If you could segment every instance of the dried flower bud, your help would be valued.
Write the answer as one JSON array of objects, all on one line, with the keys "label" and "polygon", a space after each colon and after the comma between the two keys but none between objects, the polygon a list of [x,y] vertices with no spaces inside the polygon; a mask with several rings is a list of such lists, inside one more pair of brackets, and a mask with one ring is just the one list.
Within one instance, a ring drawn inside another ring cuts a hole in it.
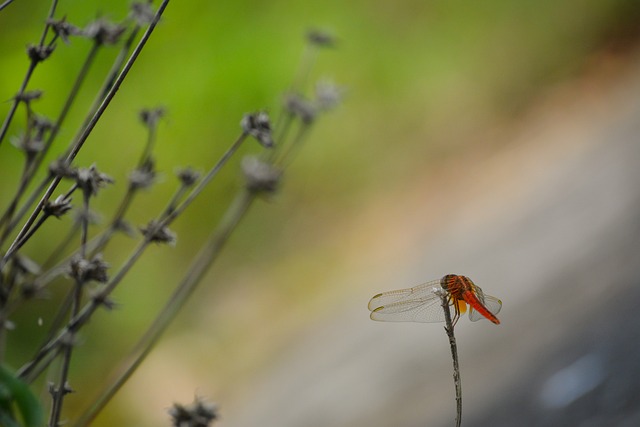
[{"label": "dried flower bud", "polygon": [[112,178],[105,174],[98,171],[94,164],[89,168],[81,168],[77,170],[75,178],[79,188],[81,188],[86,195],[95,196],[100,188],[104,187],[106,185],[115,182]]},{"label": "dried flower bud", "polygon": [[43,133],[51,130],[54,128],[54,124],[47,117],[40,115],[35,114],[30,117],[30,124],[36,131],[42,135]]},{"label": "dried flower bud", "polygon": [[23,102],[28,105],[31,101],[37,100],[41,98],[44,92],[41,90],[30,90],[32,91],[28,91],[17,94],[14,98],[16,101]]},{"label": "dried flower bud", "polygon": [[271,193],[276,190],[281,176],[281,171],[270,164],[263,161],[255,157],[250,156],[243,158],[241,165],[242,169],[245,176],[247,189],[252,192],[259,193]]},{"label": "dried flower bud", "polygon": [[84,31],[84,35],[94,40],[95,43],[102,45],[111,45],[116,44],[126,29],[124,26],[109,22],[103,19],[98,19],[87,26]]},{"label": "dried flower bud", "polygon": [[315,95],[318,108],[322,110],[329,110],[335,107],[341,103],[344,96],[344,89],[337,86],[331,82],[325,80],[317,83],[315,87]]},{"label": "dried flower bud", "polygon": [[150,129],[152,129],[156,127],[159,120],[164,116],[166,112],[165,108],[161,107],[157,107],[152,109],[144,109],[140,111],[139,116],[142,122]]},{"label": "dried flower bud", "polygon": [[312,29],[307,32],[307,38],[308,42],[314,45],[321,47],[335,47],[336,42],[335,38],[331,35],[323,31],[316,29]]},{"label": "dried flower bud", "polygon": [[138,25],[147,25],[151,23],[155,17],[155,13],[150,3],[135,2],[131,6],[131,15]]},{"label": "dried flower bud", "polygon": [[125,234],[130,237],[134,237],[136,235],[136,231],[134,227],[127,221],[123,219],[119,219],[113,226],[114,230],[121,232]]},{"label": "dried flower bud", "polygon": [[[48,391],[52,396],[56,396],[58,394],[59,390],[55,385],[53,382],[49,382],[48,385]],[[67,395],[65,394],[73,393],[74,391],[68,382],[65,382],[65,384],[63,388],[63,394]]]},{"label": "dried flower bud", "polygon": [[96,291],[91,297],[94,302],[98,305],[102,305],[108,310],[112,310],[118,306],[118,304],[102,291]]},{"label": "dried flower bud", "polygon": [[101,224],[103,220],[102,216],[97,212],[91,209],[78,209],[74,214],[73,220],[75,224],[81,224],[85,222],[89,224],[94,225]]},{"label": "dried flower bud", "polygon": [[196,183],[200,176],[200,172],[196,171],[190,167],[186,167],[177,171],[176,174],[178,178],[181,182],[184,187],[190,187]]},{"label": "dried flower bud", "polygon": [[73,168],[66,159],[60,158],[51,162],[49,166],[49,170],[50,174],[56,177],[65,178],[75,178],[77,174],[77,169]]},{"label": "dried flower bud", "polygon": [[47,22],[51,27],[56,35],[62,39],[64,43],[69,43],[69,36],[76,36],[82,34],[82,30],[79,28],[67,22],[66,21],[66,17],[64,17],[60,20],[48,20]]},{"label": "dried flower bud", "polygon": [[108,269],[110,265],[103,261],[101,254],[97,254],[93,259],[89,260],[76,256],[71,259],[69,266],[69,274],[79,283],[85,283],[89,281],[96,281],[102,283],[108,282],[107,268]]},{"label": "dried flower bud", "polygon": [[254,137],[262,145],[267,148],[272,148],[274,144],[271,133],[271,128],[269,116],[266,112],[259,112],[251,114],[245,114],[241,122],[241,126],[244,132]]},{"label": "dried flower bud", "polygon": [[71,198],[67,198],[63,195],[59,195],[54,201],[48,200],[45,204],[43,208],[44,214],[48,216],[54,216],[58,218],[65,214],[72,209]]},{"label": "dried flower bud", "polygon": [[315,106],[311,103],[300,96],[295,94],[291,94],[286,97],[285,102],[285,107],[287,111],[294,115],[299,117],[306,124],[312,123],[316,116],[317,112]]},{"label": "dried flower bud", "polygon": [[140,229],[142,233],[149,242],[162,243],[169,244],[170,246],[174,246],[176,242],[177,238],[176,234],[172,231],[166,226],[159,228],[158,226],[158,222],[152,219],[146,227],[141,227]]},{"label": "dried flower bud", "polygon": [[154,169],[154,163],[152,159],[147,159],[140,167],[134,170],[130,173],[129,178],[130,186],[135,189],[140,189],[147,188],[154,184],[156,179],[156,173]]},{"label": "dried flower bud", "polygon": [[33,157],[44,149],[44,141],[40,138],[34,136],[30,137],[25,135],[14,137],[11,138],[11,143],[17,148],[22,151],[26,154],[29,159]]},{"label": "dried flower bud", "polygon": [[32,62],[36,62],[37,63],[43,61],[48,58],[55,49],[55,45],[45,46],[32,45],[27,46],[27,53]]},{"label": "dried flower bud", "polygon": [[171,425],[174,427],[207,427],[211,425],[211,423],[219,418],[216,406],[210,403],[205,402],[197,397],[191,405],[183,405],[176,403],[168,410],[171,420]]}]

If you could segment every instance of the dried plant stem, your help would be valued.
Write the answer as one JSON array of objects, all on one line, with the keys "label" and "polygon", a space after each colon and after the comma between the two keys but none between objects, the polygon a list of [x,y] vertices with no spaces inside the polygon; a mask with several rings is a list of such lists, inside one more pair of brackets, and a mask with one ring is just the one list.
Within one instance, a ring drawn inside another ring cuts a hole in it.
[{"label": "dried plant stem", "polygon": [[[68,322],[67,326],[40,348],[35,356],[26,364],[17,371],[17,376],[22,379],[33,378],[32,373],[45,358],[50,353],[62,345],[68,337],[78,331],[91,317],[95,311],[108,297],[133,266],[151,242],[153,232],[149,232],[136,248],[121,268],[102,289],[99,294],[93,298]],[[237,150],[248,135],[244,131],[241,135],[223,155],[219,161],[191,192],[188,197],[173,210],[166,213],[156,226],[159,229],[168,225],[200,194],[208,182],[218,173],[221,168]]]},{"label": "dried plant stem", "polygon": [[[75,333],[70,333],[63,350],[63,360],[60,378],[58,386],[54,391],[52,408],[49,427],[57,427],[59,423],[64,397],[70,391],[67,385],[73,347],[75,339]],[[81,223],[81,235],[80,256],[84,259],[86,256],[86,247],[88,236],[88,225],[89,219],[88,215],[89,207],[89,200],[91,196],[90,191],[83,190],[83,208],[84,212]],[[70,316],[72,320],[78,313],[81,307],[84,284],[81,279],[76,277]]]},{"label": "dried plant stem", "polygon": [[13,2],[15,0],[7,0],[1,4],[0,5],[0,11],[1,11]]},{"label": "dried plant stem", "polygon": [[0,222],[8,222],[0,241],[1,246],[16,224],[13,218],[14,212],[24,191],[34,177],[59,131],[69,111],[79,92],[81,86],[84,81],[101,45],[95,42],[92,48],[88,54],[74,83],[59,115],[44,145],[43,149],[34,160],[26,165],[24,173],[19,183],[19,187],[14,196]]},{"label": "dried plant stem", "polygon": [[453,364],[453,375],[456,398],[456,427],[460,427],[462,414],[462,393],[457,346],[454,331],[454,323],[453,325],[449,307],[450,304],[447,295],[442,295],[442,305],[445,316],[445,330],[449,339]]},{"label": "dried plant stem", "polygon": [[[136,25],[123,45],[110,70],[99,94],[94,101],[81,128],[84,129],[94,115],[107,94],[113,85],[118,74],[125,61],[137,34],[140,30],[140,26]],[[33,190],[28,199],[23,205],[7,229],[13,230],[19,221],[25,215],[28,210],[35,202],[37,198],[45,189],[54,177],[48,174],[40,183],[37,188]],[[67,157],[79,136],[79,134],[72,142],[67,149],[63,157]],[[4,221],[4,217],[0,220],[0,224]]]},{"label": "dried plant stem", "polygon": [[[115,95],[141,52],[156,26],[170,0],[163,0],[155,14],[154,18],[147,28],[118,76],[111,87],[100,105],[69,152],[66,160],[70,163],[76,156]],[[11,246],[7,251],[4,258],[9,258],[15,251],[15,243],[19,241],[29,230],[36,218],[59,184],[61,177],[55,177],[29,218],[26,222]]]},{"label": "dried plant stem", "polygon": [[217,229],[201,250],[186,275],[170,297],[162,310],[125,360],[115,378],[103,391],[93,404],[80,418],[73,427],[84,427],[90,424],[111,399],[120,389],[145,359],[159,339],[196,288],[221,251],[228,238],[244,216],[255,198],[255,194],[248,191],[242,191],[236,198],[230,206]]}]

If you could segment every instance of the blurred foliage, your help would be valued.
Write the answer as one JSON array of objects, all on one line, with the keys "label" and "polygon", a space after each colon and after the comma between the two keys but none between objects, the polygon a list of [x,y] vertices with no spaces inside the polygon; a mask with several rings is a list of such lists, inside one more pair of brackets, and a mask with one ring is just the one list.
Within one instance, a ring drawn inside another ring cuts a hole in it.
[{"label": "blurred foliage", "polygon": [[[337,49],[320,57],[313,78],[329,77],[348,89],[347,103],[320,124],[288,172],[283,194],[267,207],[258,205],[233,237],[228,251],[214,270],[219,293],[225,291],[225,280],[235,276],[237,284],[251,281],[246,266],[269,275],[262,279],[283,290],[279,305],[315,291],[329,261],[339,268],[340,260],[321,239],[334,223],[357,209],[366,198],[395,187],[432,162],[479,142],[472,137],[494,123],[515,118],[546,88],[581,72],[597,53],[619,48],[635,36],[640,5],[627,0],[512,1],[500,0],[483,1],[441,0],[292,2],[283,0],[222,2],[198,1],[170,3],[163,20],[77,161],[82,166],[93,162],[123,184],[144,143],[145,133],[136,116],[142,107],[166,106],[168,115],[160,127],[156,158],[166,177],[160,186],[142,197],[132,212],[132,221],[140,225],[161,208],[176,184],[172,171],[179,166],[209,167],[238,134],[242,113],[265,108],[275,116],[301,56],[304,32],[311,27],[327,28],[339,37]],[[73,379],[75,389],[91,388],[92,374],[103,370],[130,345],[182,274],[204,234],[208,234],[240,182],[236,160],[175,226],[179,238],[177,251],[166,248],[149,251],[116,297],[124,306],[115,313],[99,313],[74,360],[84,367]],[[24,46],[38,40],[49,3],[17,0],[0,14],[0,99],[8,100],[16,93],[27,66]],[[86,40],[73,40],[68,46],[60,42],[52,58],[37,69],[29,89],[44,89],[45,95],[35,110],[54,117],[90,45]],[[99,15],[118,21],[128,14],[129,1],[61,1],[58,15],[81,27]],[[17,153],[9,143],[0,147],[0,194],[12,194],[18,175]],[[61,132],[61,142],[72,138],[93,98],[92,91],[84,89]],[[31,352],[31,337],[43,333],[28,313],[16,320],[23,340],[12,341],[10,352]],[[254,319],[234,325],[211,325],[218,344],[227,345],[251,329]],[[98,88],[117,49],[106,48],[92,70],[85,88]],[[48,239],[27,251],[36,259],[56,244],[63,227],[47,227]],[[97,208],[107,216],[125,189],[123,185],[105,191]],[[105,256],[114,267],[124,259],[133,242],[122,237],[122,244],[112,246]],[[9,134],[19,133],[25,115],[21,110]],[[53,313],[46,301],[39,301],[32,309]],[[296,253],[306,249],[321,257],[313,261]],[[0,103],[0,118],[5,116],[10,103]],[[72,400],[79,404],[91,396],[82,394]],[[244,153],[258,151],[258,146],[244,147]],[[64,148],[54,148],[51,159]]]}]

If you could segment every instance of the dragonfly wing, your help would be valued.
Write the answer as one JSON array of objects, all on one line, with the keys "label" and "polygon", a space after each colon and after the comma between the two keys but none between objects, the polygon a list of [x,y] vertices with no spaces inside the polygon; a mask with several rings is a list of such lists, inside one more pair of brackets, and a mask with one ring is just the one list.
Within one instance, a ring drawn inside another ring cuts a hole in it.
[{"label": "dragonfly wing", "polygon": [[[490,295],[486,295],[481,292],[476,292],[478,298],[484,306],[490,312],[494,315],[496,315],[500,312],[502,305],[501,300],[497,298]],[[470,306],[469,317],[471,321],[475,321],[486,318],[471,306]]]},{"label": "dragonfly wing", "polygon": [[440,284],[440,280],[435,280],[415,287],[401,290],[387,292],[374,296],[369,303],[369,310],[371,310],[371,319],[380,321],[415,322],[442,322],[445,318],[441,303],[441,297],[443,290]]},{"label": "dragonfly wing", "polygon": [[435,299],[439,299],[440,295],[443,290],[440,284],[440,280],[434,280],[411,288],[389,291],[375,295],[370,301],[368,307],[370,311],[372,311],[380,307],[395,303],[415,301],[422,299],[427,299],[431,298]]}]

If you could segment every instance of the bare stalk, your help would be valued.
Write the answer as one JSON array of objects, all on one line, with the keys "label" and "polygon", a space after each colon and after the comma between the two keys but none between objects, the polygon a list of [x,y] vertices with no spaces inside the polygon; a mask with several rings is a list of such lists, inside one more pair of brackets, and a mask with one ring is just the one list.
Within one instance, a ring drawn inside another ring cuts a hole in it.
[{"label": "bare stalk", "polygon": [[449,307],[450,303],[449,299],[446,294],[442,296],[442,305],[445,316],[445,330],[449,339],[453,364],[453,375],[456,398],[456,427],[460,427],[462,414],[462,393],[457,346],[454,331],[454,324],[452,320]]}]

